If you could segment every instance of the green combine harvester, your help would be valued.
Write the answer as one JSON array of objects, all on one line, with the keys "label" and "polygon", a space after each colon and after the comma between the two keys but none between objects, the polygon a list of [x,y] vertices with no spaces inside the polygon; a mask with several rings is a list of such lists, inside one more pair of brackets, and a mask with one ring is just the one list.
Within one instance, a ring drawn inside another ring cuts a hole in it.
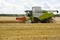
[{"label": "green combine harvester", "polygon": [[51,18],[55,16],[54,15],[53,12],[57,12],[58,14],[58,11],[56,10],[41,10],[41,7],[32,7],[32,10],[27,10],[25,11],[27,16],[30,18],[32,24],[33,23],[50,23],[53,19]]}]

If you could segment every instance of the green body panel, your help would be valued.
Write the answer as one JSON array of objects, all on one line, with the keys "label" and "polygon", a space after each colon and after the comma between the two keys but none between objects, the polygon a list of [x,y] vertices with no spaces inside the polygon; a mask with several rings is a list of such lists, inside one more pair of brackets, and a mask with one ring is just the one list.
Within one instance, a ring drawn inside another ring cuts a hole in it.
[{"label": "green body panel", "polygon": [[52,13],[43,13],[42,15],[38,17],[38,19],[43,20],[54,16],[54,14]]}]

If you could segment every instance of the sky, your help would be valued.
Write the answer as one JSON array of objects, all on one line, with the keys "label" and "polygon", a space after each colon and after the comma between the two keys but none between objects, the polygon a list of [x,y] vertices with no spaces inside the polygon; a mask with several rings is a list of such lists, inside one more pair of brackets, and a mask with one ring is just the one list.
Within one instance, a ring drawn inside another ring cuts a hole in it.
[{"label": "sky", "polygon": [[60,14],[60,0],[0,0],[0,15],[1,13],[6,14],[25,14],[25,12],[23,11],[27,10],[31,10],[33,8],[31,7],[37,6],[41,6],[41,9],[44,10],[49,10],[47,9],[52,10],[58,10]]}]

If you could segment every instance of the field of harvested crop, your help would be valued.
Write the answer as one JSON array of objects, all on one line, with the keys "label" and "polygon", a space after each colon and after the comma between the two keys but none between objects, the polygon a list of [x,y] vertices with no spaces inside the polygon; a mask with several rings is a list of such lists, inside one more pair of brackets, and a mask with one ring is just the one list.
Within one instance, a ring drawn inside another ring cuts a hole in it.
[{"label": "field of harvested crop", "polygon": [[60,18],[55,17],[57,18],[53,19],[58,21],[54,21],[57,23],[38,23],[32,24],[34,23],[30,24],[32,23],[0,23],[0,40],[60,40]]}]

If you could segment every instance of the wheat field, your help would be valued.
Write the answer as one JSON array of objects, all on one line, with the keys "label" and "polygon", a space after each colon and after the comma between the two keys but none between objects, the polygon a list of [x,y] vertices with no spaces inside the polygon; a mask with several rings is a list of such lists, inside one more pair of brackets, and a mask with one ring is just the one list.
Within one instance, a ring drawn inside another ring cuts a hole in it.
[{"label": "wheat field", "polygon": [[60,18],[56,18],[53,20],[58,20],[54,22],[57,22],[55,23],[0,23],[0,40],[60,40]]},{"label": "wheat field", "polygon": [[[14,15],[13,17],[9,16],[0,16],[0,23],[6,22],[9,23],[7,22],[12,23],[10,22],[14,23],[12,22],[17,23],[22,21],[20,20],[16,20],[16,17]],[[54,22],[55,23],[60,23],[60,17],[57,17],[53,18]]]}]

